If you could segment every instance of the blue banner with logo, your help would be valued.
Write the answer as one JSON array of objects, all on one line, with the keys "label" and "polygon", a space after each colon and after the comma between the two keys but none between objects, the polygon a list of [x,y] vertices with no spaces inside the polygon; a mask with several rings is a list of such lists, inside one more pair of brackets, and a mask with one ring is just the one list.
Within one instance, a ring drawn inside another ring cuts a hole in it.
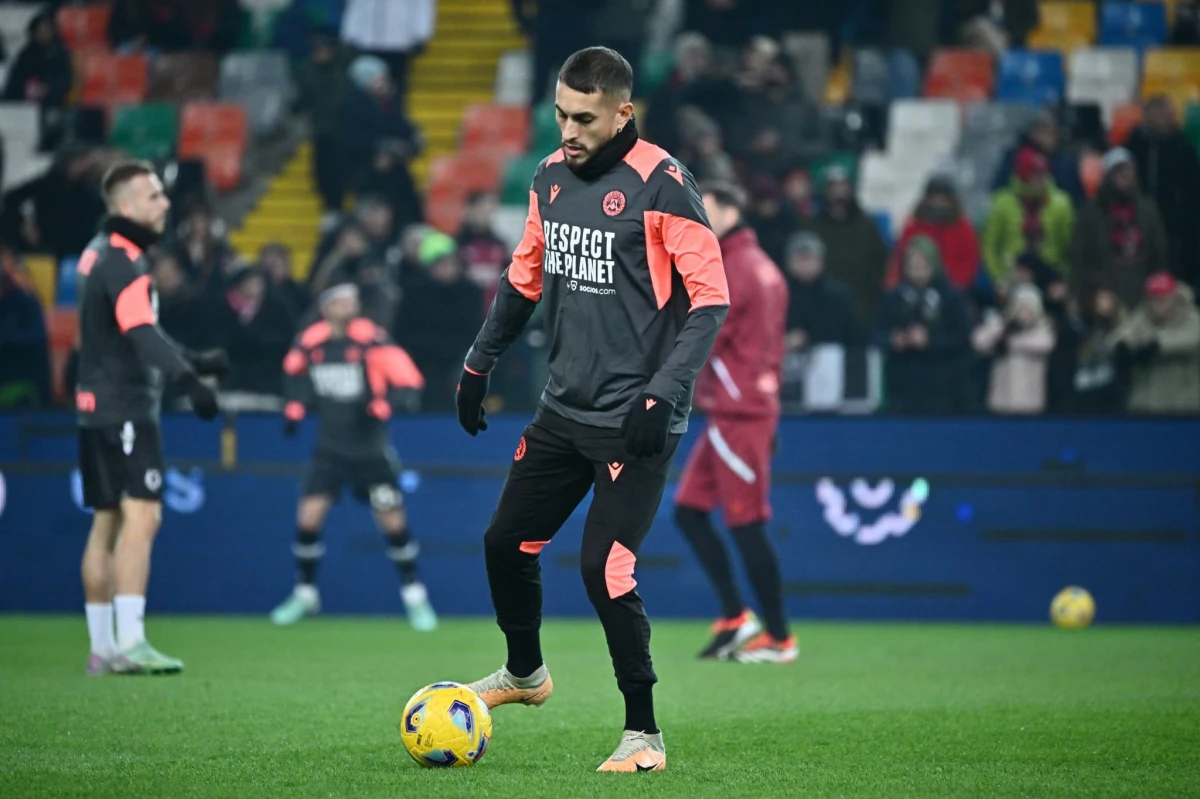
[{"label": "blue banner with logo", "polygon": [[[797,618],[1044,620],[1052,595],[1068,584],[1085,586],[1096,596],[1100,622],[1200,622],[1200,421],[784,419],[772,493],[775,516],[768,528],[780,554],[789,612]],[[222,462],[222,427],[179,415],[163,419],[168,466],[164,474],[164,526],[156,547],[150,597],[153,612],[264,614],[291,589],[295,502],[315,430],[310,424],[296,440],[284,439],[278,417],[243,415],[234,423]],[[395,420],[392,435],[405,464],[402,481],[413,532],[422,544],[421,570],[436,606],[445,614],[491,614],[481,541],[526,418],[499,417],[476,439],[468,438],[449,417],[421,416]],[[75,467],[76,430],[69,415],[0,416],[0,611],[74,611],[82,604],[78,562],[89,524]],[[330,613],[400,613],[397,581],[367,510],[346,497],[330,516],[320,577],[323,605]],[[652,615],[710,617],[718,608],[704,578],[672,522],[671,487],[638,560],[636,579]],[[591,615],[578,574],[579,543],[587,500],[542,554],[547,615]],[[676,463],[680,466],[704,421],[696,417]]]}]

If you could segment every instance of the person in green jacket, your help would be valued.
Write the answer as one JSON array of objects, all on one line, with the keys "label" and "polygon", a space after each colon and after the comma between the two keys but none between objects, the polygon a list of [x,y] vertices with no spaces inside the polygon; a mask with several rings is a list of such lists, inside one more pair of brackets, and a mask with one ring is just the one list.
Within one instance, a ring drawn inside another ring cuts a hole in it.
[{"label": "person in green jacket", "polygon": [[1064,279],[1069,275],[1069,254],[1075,219],[1073,205],[1068,195],[1054,184],[1046,157],[1029,146],[1018,151],[1015,161],[1014,176],[1009,187],[996,193],[985,224],[982,246],[985,265],[994,284],[1004,288],[1011,282],[1016,259],[1026,252],[1035,252]]}]

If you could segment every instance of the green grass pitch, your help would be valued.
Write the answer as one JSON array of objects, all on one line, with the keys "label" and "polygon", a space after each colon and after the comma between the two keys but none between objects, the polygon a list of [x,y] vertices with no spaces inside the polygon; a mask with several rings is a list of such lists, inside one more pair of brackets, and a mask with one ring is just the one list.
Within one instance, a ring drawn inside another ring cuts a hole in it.
[{"label": "green grass pitch", "polygon": [[652,642],[660,679],[655,702],[670,754],[667,773],[615,775],[593,773],[618,742],[624,716],[599,626],[591,620],[547,622],[543,643],[557,688],[545,708],[501,707],[494,714],[494,744],[478,767],[452,770],[421,769],[403,752],[396,727],[402,706],[416,688],[438,680],[470,681],[501,664],[503,640],[490,620],[450,620],[436,634],[414,634],[400,619],[321,619],[278,630],[262,619],[150,618],[149,629],[155,645],[186,660],[187,672],[180,677],[85,677],[86,631],[81,617],[0,617],[0,797],[511,797],[663,797],[1200,796],[1200,630],[1105,627],[1069,633],[1046,627],[800,624],[801,661],[791,666],[708,663],[692,659],[707,635],[699,623],[659,621]]}]

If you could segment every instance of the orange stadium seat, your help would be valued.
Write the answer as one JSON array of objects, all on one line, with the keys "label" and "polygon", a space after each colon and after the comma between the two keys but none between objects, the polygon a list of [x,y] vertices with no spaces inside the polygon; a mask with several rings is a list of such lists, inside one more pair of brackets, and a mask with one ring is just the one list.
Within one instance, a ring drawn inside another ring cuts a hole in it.
[{"label": "orange stadium seat", "polygon": [[431,201],[454,198],[463,199],[473,191],[494,191],[499,185],[506,158],[501,154],[489,151],[466,151],[453,156],[436,158],[431,165],[428,182],[428,196]]},{"label": "orange stadium seat", "polygon": [[1122,145],[1133,131],[1142,121],[1143,111],[1141,104],[1124,104],[1113,109],[1112,118],[1109,131],[1109,140],[1111,145],[1116,146]]},{"label": "orange stadium seat", "polygon": [[52,392],[56,399],[64,399],[68,393],[65,383],[65,366],[78,340],[79,332],[78,310],[74,307],[55,307],[47,311],[46,320],[50,349]]},{"label": "orange stadium seat", "polygon": [[1056,0],[1052,2],[1043,2],[1039,3],[1040,17],[1040,24],[1029,36],[1027,46],[1031,49],[1055,50],[1066,52],[1095,44],[1097,37],[1096,5],[1088,0],[1074,0],[1070,2]]},{"label": "orange stadium seat", "polygon": [[247,145],[247,122],[245,109],[238,105],[202,102],[192,102],[184,106],[181,118],[179,153],[180,158],[196,158],[204,161],[206,173],[215,188],[223,191],[236,187],[240,181],[242,160]]},{"label": "orange stadium seat", "polygon": [[465,109],[462,136],[463,150],[501,150],[513,155],[523,153],[527,147],[530,123],[528,108],[522,107],[481,104],[472,104]]},{"label": "orange stadium seat", "polygon": [[990,55],[981,51],[961,49],[942,49],[935,52],[931,60],[925,86],[926,97],[955,99],[964,102],[985,101],[991,97],[995,81],[995,65]]},{"label": "orange stadium seat", "polygon": [[56,19],[59,30],[68,48],[73,51],[81,51],[99,49],[107,49],[109,45],[107,32],[111,11],[109,3],[96,3],[85,5],[63,5],[57,12]]},{"label": "orange stadium seat", "polygon": [[451,236],[456,236],[462,223],[465,208],[465,204],[460,198],[450,198],[433,201],[427,201],[426,206],[426,222],[435,228]]},{"label": "orange stadium seat", "polygon": [[84,105],[110,107],[115,105],[140,103],[145,98],[148,79],[148,60],[142,55],[117,55],[110,53],[93,52],[86,55],[81,61],[82,87],[80,102]]},{"label": "orange stadium seat", "polygon": [[1103,177],[1103,158],[1100,154],[1093,152],[1087,152],[1080,157],[1079,166],[1079,176],[1087,197],[1091,198],[1096,195]]}]

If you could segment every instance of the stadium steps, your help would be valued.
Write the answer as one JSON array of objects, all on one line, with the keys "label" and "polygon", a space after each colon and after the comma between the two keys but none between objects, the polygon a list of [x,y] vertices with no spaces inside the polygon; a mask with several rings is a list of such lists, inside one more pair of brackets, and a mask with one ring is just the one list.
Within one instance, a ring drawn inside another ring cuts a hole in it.
[{"label": "stadium steps", "polygon": [[503,52],[522,49],[527,46],[512,17],[510,0],[439,0],[434,38],[425,51],[414,63],[410,80],[408,108],[411,118],[424,134],[426,146],[422,156],[413,163],[413,173],[419,185],[424,186],[431,162],[436,157],[451,154],[458,150],[460,129],[464,108],[473,103],[491,102],[498,65]]},{"label": "stadium steps", "polygon": [[230,234],[230,242],[238,253],[249,260],[255,260],[262,245],[277,241],[291,249],[293,274],[299,280],[307,276],[319,237],[319,228],[322,209],[311,175],[313,154],[311,142],[305,141],[300,143],[280,173],[271,179],[265,192],[256,206],[246,214],[241,228]]}]

